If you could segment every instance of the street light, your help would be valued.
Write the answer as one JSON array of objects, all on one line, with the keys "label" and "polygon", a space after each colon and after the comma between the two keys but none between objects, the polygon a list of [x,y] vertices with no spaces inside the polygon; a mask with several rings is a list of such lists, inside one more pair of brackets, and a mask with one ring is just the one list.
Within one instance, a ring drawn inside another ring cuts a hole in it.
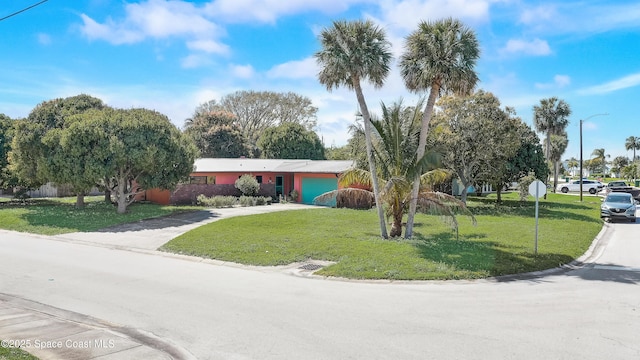
[{"label": "street light", "polygon": [[601,114],[595,114],[590,116],[583,120],[581,118],[580,123],[580,177],[579,181],[580,189],[580,202],[584,201],[583,200],[583,147],[582,126],[583,122],[597,116],[601,116],[610,115],[607,113],[603,113]]}]

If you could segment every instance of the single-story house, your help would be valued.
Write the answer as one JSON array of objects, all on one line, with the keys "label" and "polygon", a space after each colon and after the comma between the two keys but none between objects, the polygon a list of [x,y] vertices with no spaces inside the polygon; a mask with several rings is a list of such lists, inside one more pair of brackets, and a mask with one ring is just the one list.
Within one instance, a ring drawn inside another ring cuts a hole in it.
[{"label": "single-story house", "polygon": [[236,179],[245,174],[251,174],[261,184],[260,195],[270,196],[277,200],[282,196],[289,196],[294,188],[298,194],[297,202],[311,204],[315,197],[326,192],[338,189],[338,176],[342,173],[355,165],[354,161],[330,160],[299,160],[277,159],[219,158],[203,158],[195,160],[194,171],[190,176],[189,183],[179,184],[174,191],[161,190],[155,189],[147,190],[145,194],[146,200],[162,204],[176,204],[195,203],[197,196],[201,194],[206,196],[223,195],[239,195],[238,190],[234,186]]}]

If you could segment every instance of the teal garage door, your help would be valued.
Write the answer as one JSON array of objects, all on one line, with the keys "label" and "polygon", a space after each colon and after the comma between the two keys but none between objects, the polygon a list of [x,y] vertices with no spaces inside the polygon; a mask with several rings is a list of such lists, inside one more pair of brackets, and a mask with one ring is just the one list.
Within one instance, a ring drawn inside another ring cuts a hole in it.
[{"label": "teal garage door", "polygon": [[313,199],[318,196],[326,192],[332,191],[338,189],[337,178],[302,178],[302,202],[306,204],[313,204]]}]

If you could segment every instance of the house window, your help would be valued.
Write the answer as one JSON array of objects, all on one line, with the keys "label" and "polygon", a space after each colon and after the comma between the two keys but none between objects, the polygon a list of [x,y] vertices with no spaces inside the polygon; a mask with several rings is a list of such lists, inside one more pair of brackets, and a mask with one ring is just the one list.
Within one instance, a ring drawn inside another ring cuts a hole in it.
[{"label": "house window", "polygon": [[208,176],[207,179],[207,184],[216,184],[216,176]]},{"label": "house window", "polygon": [[263,177],[261,176],[256,176],[256,179],[259,184],[260,184],[262,183]]},{"label": "house window", "polygon": [[206,184],[207,182],[207,177],[205,176],[191,176],[190,179],[190,184]]}]

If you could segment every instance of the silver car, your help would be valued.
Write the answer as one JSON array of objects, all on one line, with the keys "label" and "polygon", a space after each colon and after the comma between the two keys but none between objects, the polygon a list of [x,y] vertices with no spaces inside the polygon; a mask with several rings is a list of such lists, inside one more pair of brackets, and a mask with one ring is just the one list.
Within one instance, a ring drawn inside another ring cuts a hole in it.
[{"label": "silver car", "polygon": [[632,195],[628,193],[614,193],[612,192],[606,196],[601,206],[601,218],[610,220],[611,221],[619,219],[634,222],[636,221],[636,206],[637,202],[633,199]]}]

